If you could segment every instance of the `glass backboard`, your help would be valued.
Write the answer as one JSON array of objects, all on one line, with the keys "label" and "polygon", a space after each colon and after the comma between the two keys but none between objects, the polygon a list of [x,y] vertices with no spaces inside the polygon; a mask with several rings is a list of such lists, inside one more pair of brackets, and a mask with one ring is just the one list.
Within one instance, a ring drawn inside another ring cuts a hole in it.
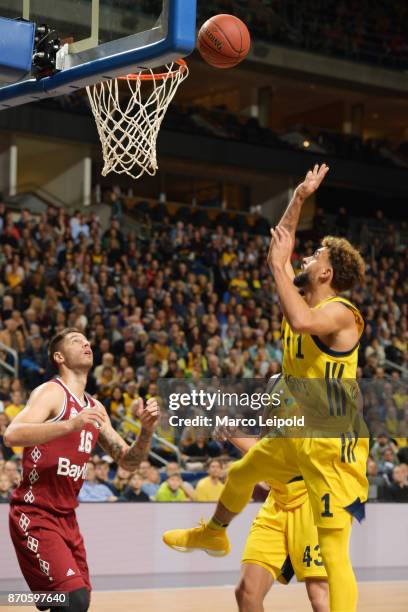
[{"label": "glass backboard", "polygon": [[34,79],[31,75],[15,84],[0,87],[0,109],[48,96],[64,94],[93,83],[129,73],[145,67],[153,68],[186,56],[194,49],[196,29],[196,0],[0,0],[0,17],[23,18],[40,25],[45,24],[53,28],[64,44],[57,56],[57,74],[40,79]]}]

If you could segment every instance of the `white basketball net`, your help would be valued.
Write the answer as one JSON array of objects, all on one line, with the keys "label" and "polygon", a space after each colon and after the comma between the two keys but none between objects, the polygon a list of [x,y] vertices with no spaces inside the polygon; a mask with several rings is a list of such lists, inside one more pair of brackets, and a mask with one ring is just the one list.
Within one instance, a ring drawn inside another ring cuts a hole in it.
[{"label": "white basketball net", "polygon": [[189,71],[186,62],[180,61],[167,65],[164,73],[156,74],[150,69],[143,70],[139,74],[108,80],[86,88],[102,146],[104,165],[101,175],[105,176],[112,172],[120,174],[125,173],[136,179],[141,177],[145,172],[154,177],[158,168],[156,150],[157,137],[166,111],[180,84],[187,78]]}]

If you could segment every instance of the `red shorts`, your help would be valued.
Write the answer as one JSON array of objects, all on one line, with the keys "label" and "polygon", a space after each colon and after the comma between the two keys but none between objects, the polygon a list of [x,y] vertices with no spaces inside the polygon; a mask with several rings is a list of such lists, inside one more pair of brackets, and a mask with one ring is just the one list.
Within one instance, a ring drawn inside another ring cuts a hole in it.
[{"label": "red shorts", "polygon": [[39,508],[28,506],[21,506],[11,505],[9,523],[11,536],[21,570],[31,591],[61,591],[70,592],[84,587],[91,592],[88,568],[83,540],[79,530],[74,510],[67,515],[55,516]]}]

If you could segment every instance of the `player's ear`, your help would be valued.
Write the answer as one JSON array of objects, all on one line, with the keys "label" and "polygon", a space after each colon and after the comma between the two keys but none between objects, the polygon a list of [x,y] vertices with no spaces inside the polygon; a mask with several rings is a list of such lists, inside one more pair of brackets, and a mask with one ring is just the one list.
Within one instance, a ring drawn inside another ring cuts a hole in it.
[{"label": "player's ear", "polygon": [[321,277],[322,282],[330,284],[333,278],[333,268],[329,266],[325,267],[324,267],[320,274],[320,279]]},{"label": "player's ear", "polygon": [[54,362],[58,365],[62,364],[64,362],[64,358],[63,354],[59,351],[56,351],[53,356]]}]

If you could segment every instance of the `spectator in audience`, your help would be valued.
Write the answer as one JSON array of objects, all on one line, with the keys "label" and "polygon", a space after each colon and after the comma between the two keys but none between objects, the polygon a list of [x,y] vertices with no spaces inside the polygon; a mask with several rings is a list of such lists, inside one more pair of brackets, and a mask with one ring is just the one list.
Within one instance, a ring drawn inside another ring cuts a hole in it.
[{"label": "spectator in audience", "polygon": [[403,362],[403,352],[400,345],[399,340],[397,335],[393,335],[391,339],[391,344],[388,344],[385,349],[385,357],[389,360],[399,365]]},{"label": "spectator in audience", "polygon": [[2,459],[6,460],[10,458],[13,452],[10,448],[5,446],[3,442],[3,436],[6,429],[10,421],[8,417],[5,413],[0,411],[0,460]]},{"label": "spectator in audience", "polygon": [[369,457],[367,461],[367,478],[370,485],[380,486],[384,484],[384,478],[378,474],[378,467],[376,463]]},{"label": "spectator in audience", "polygon": [[9,459],[11,460],[6,461],[3,468],[11,483],[12,490],[14,490],[20,483],[21,478],[21,474],[18,468],[17,463],[14,459]]},{"label": "spectator in audience", "polygon": [[94,462],[95,470],[95,481],[96,483],[105,485],[111,490],[114,495],[118,495],[113,484],[109,479],[109,475],[110,465],[112,462],[111,458],[108,459],[104,457]]},{"label": "spectator in audience", "polygon": [[384,451],[391,446],[391,442],[387,432],[383,431],[378,434],[377,439],[371,449],[370,454],[374,461],[379,465],[383,460]]},{"label": "spectator in audience", "polygon": [[380,474],[384,476],[387,481],[390,481],[392,477],[392,473],[393,469],[397,462],[397,459],[393,448],[390,446],[384,450],[382,458],[378,464],[378,470]]},{"label": "spectator in audience", "polygon": [[116,380],[114,376],[114,371],[112,367],[108,366],[104,366],[100,377],[97,381],[98,395],[101,399],[103,401],[110,397],[113,389],[116,383]]},{"label": "spectator in audience", "polygon": [[119,501],[136,502],[149,502],[150,500],[149,496],[142,490],[143,480],[139,472],[135,472],[130,478],[128,485],[125,490]]},{"label": "spectator in audience", "polygon": [[373,338],[371,342],[365,350],[365,358],[368,359],[372,355],[375,357],[376,361],[380,366],[384,364],[386,357],[385,351],[383,347],[380,343],[378,338]]},{"label": "spectator in audience", "polygon": [[389,501],[400,502],[408,502],[408,470],[406,464],[401,464],[394,466],[392,474],[392,484],[390,484],[386,490],[386,497]]},{"label": "spectator in audience", "polygon": [[117,385],[112,389],[112,393],[110,397],[106,398],[104,404],[112,420],[113,419],[120,419],[125,413],[125,403],[123,391],[121,386]]},{"label": "spectator in audience", "polygon": [[25,352],[22,357],[21,365],[24,377],[29,388],[33,388],[45,381],[45,376],[47,368],[47,355],[42,337],[39,333],[35,333],[30,338]]},{"label": "spectator in audience", "polygon": [[102,359],[101,364],[94,369],[93,374],[99,386],[101,384],[101,380],[103,376],[103,372],[105,367],[111,368],[112,372],[114,378],[116,378],[117,373],[116,369],[114,365],[114,356],[111,352],[107,352],[102,355]]},{"label": "spectator in audience", "polygon": [[138,471],[141,476],[143,480],[146,480],[148,476],[151,467],[152,467],[151,463],[147,460],[143,460],[140,464],[138,470]]},{"label": "spectator in audience", "polygon": [[10,499],[11,495],[11,483],[9,478],[7,474],[4,470],[0,470],[0,503],[8,503]]},{"label": "spectator in audience", "polygon": [[130,417],[132,404],[138,399],[139,399],[139,395],[137,385],[135,381],[131,381],[126,385],[126,389],[123,395],[124,402],[126,410],[126,412]]},{"label": "spectator in audience", "polygon": [[23,332],[19,329],[16,321],[12,318],[11,318],[4,321],[5,328],[0,331],[0,341],[8,347],[20,353],[24,353],[25,349],[25,342]]},{"label": "spectator in audience", "polygon": [[[156,429],[156,435],[172,445],[176,445],[176,432],[175,428],[170,425],[168,415],[164,410],[161,416],[159,425]],[[169,447],[164,443],[157,441],[153,441],[152,445],[155,452],[166,460],[173,462],[177,457],[173,448]]]},{"label": "spectator in audience", "polygon": [[223,488],[223,484],[221,480],[222,469],[222,465],[220,461],[216,459],[212,459],[208,465],[208,476],[199,480],[196,486],[196,501],[203,502],[217,502],[220,496]]},{"label": "spectator in audience", "polygon": [[117,496],[113,495],[111,489],[106,484],[98,483],[96,477],[95,464],[90,460],[87,465],[86,476],[85,481],[78,496],[78,500],[81,502],[113,502],[117,501]]},{"label": "spectator in audience", "polygon": [[161,478],[160,477],[160,473],[158,469],[152,466],[150,466],[147,472],[147,477],[143,480],[142,491],[148,495],[149,499],[154,499],[159,489],[160,485]]},{"label": "spectator in audience", "polygon": [[[167,479],[174,475],[178,475],[182,478],[179,464],[176,462],[168,462],[165,469]],[[181,480],[181,487],[186,497],[192,501],[195,501],[195,490],[193,486],[188,482]]]},{"label": "spectator in audience", "polygon": [[118,466],[115,477],[112,482],[110,487],[114,494],[114,495],[118,496],[122,495],[125,489],[128,484],[131,474],[132,473],[121,466]]},{"label": "spectator in audience", "polygon": [[180,475],[175,472],[172,476],[168,477],[166,481],[161,484],[155,497],[155,501],[160,502],[181,501],[183,502],[188,500],[188,498],[183,490],[182,485],[182,480]]},{"label": "spectator in audience", "polygon": [[192,461],[207,461],[210,455],[216,454],[215,455],[219,454],[219,449],[218,445],[215,446],[210,444],[209,436],[203,431],[197,433],[195,442],[190,444],[184,448],[183,452],[187,460]]},{"label": "spectator in audience", "polygon": [[22,394],[20,390],[16,390],[11,393],[11,403],[6,407],[5,412],[8,417],[10,421],[21,412],[24,407],[24,404]]}]

